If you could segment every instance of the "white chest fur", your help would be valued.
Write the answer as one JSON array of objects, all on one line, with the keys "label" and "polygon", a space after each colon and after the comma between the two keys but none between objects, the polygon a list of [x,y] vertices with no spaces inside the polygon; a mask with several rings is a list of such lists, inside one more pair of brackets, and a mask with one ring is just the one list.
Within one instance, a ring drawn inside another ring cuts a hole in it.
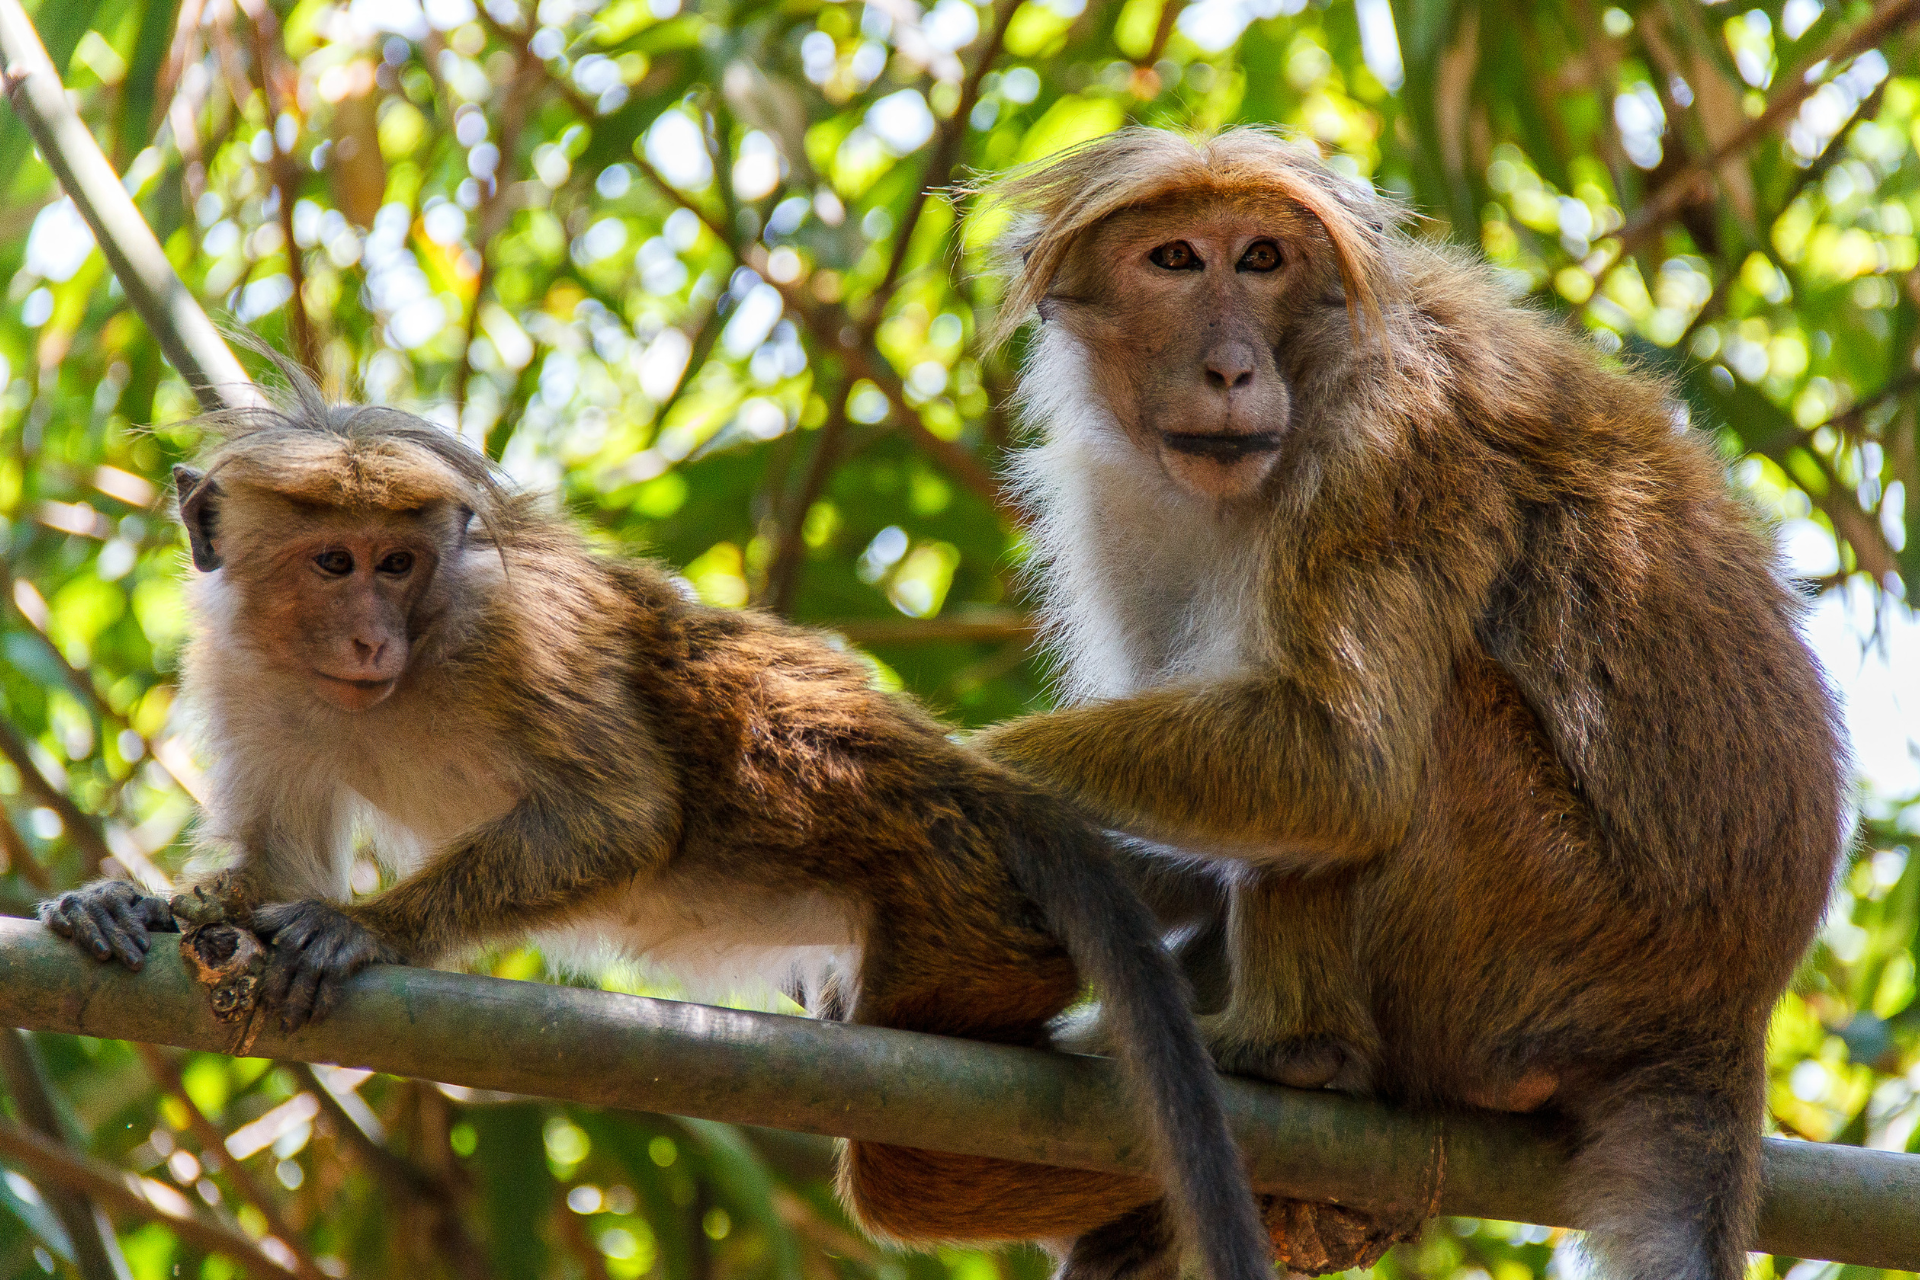
[{"label": "white chest fur", "polygon": [[1151,456],[1136,446],[1094,397],[1078,353],[1064,336],[1044,334],[1023,384],[1028,416],[1043,438],[1016,457],[1014,482],[1035,517],[1033,529],[1045,635],[1060,665],[1063,699],[1072,702],[1121,697],[1176,680],[1225,678],[1244,668],[1257,642],[1263,606],[1264,540],[1244,519],[1174,485]]}]

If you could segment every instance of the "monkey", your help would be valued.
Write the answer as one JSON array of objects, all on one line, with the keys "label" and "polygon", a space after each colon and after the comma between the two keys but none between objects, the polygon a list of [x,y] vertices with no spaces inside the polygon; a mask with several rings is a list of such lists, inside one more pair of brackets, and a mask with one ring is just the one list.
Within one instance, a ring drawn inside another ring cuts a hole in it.
[{"label": "monkey", "polygon": [[[560,957],[605,950],[720,982],[757,971],[829,986],[850,1022],[1037,1046],[1088,980],[1119,1012],[1118,1054],[1152,1138],[1160,1181],[854,1142],[842,1151],[839,1189],[870,1231],[902,1241],[1072,1236],[1168,1189],[1213,1280],[1254,1280],[1268,1273],[1268,1245],[1182,983],[1145,906],[1120,877],[1100,829],[1035,785],[950,740],[941,724],[906,699],[877,690],[859,657],[769,615],[704,606],[655,563],[592,554],[562,520],[496,475],[483,455],[424,421],[388,407],[330,406],[296,368],[282,364],[294,387],[287,407],[211,415],[217,447],[175,477],[195,574],[181,692],[202,718],[212,764],[200,842],[238,860],[196,891],[229,903],[272,946],[263,999],[290,1032],[336,1007],[348,977],[371,963],[439,964],[483,942],[533,935]],[[94,956],[139,969],[154,932],[191,907],[104,881],[45,903],[42,919]],[[348,882],[357,838],[370,834],[398,877],[388,889],[355,899]]]},{"label": "monkey", "polygon": [[[1038,314],[1018,390],[1027,436],[1010,469],[1029,521],[1043,634],[1058,664],[1060,707],[981,730],[971,744],[1075,802],[1110,829],[1171,852],[1153,874],[1202,878],[1226,905],[1199,910],[1224,938],[1226,989],[1201,1026],[1220,1068],[1304,1087],[1338,1087],[1414,1108],[1540,1111],[1565,1127],[1571,1155],[1568,1204],[1598,1275],[1739,1280],[1755,1235],[1768,1017],[1816,930],[1853,823],[1847,753],[1831,692],[1796,629],[1801,606],[1764,531],[1667,385],[1513,298],[1478,256],[1408,235],[1404,210],[1277,131],[1243,127],[1203,137],[1130,127],[974,188],[1010,218],[998,244],[1006,285],[994,344]],[[1152,1206],[1078,1241],[1066,1272],[1079,1278],[1150,1274],[1158,1228]],[[1282,1258],[1303,1270],[1339,1270],[1378,1253],[1303,1263],[1271,1216]]]}]

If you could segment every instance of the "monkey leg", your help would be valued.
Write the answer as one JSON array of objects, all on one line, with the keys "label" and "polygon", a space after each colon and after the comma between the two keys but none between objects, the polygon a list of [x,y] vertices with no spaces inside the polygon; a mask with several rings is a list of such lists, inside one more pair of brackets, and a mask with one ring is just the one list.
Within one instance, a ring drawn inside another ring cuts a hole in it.
[{"label": "monkey leg", "polygon": [[[1291,1087],[1366,1092],[1378,1054],[1378,1036],[1363,1000],[1363,985],[1353,962],[1350,942],[1351,874],[1326,873],[1314,876],[1270,875],[1238,882],[1231,892],[1227,929],[1233,981],[1226,1010],[1201,1019],[1201,1029],[1222,1070],[1266,1079]],[[1417,1233],[1424,1219],[1385,1220],[1346,1206],[1262,1195],[1261,1208],[1277,1260],[1289,1271],[1315,1275],[1372,1266],[1393,1244]]]},{"label": "monkey leg", "polygon": [[100,880],[41,903],[37,911],[43,924],[101,961],[117,960],[131,970],[140,971],[151,944],[151,932],[175,932],[178,928],[166,899],[145,893],[140,887],[126,880]]},{"label": "monkey leg", "polygon": [[1350,949],[1352,874],[1328,872],[1317,875],[1273,874],[1249,878],[1232,886],[1228,905],[1227,944],[1231,973],[1227,1008],[1201,1019],[1202,1030],[1221,1070],[1299,1087],[1331,1087],[1357,1092],[1367,1088],[1378,1053],[1378,1040]]}]

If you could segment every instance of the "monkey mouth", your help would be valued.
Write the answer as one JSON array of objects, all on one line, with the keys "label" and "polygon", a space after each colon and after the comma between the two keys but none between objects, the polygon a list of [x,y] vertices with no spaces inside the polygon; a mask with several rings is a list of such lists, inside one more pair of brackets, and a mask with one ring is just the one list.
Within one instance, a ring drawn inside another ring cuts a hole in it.
[{"label": "monkey mouth", "polygon": [[331,701],[348,710],[364,710],[384,700],[394,690],[398,677],[386,679],[356,679],[336,676],[316,670],[314,674],[321,680],[321,692]]},{"label": "monkey mouth", "polygon": [[1161,435],[1166,447],[1175,452],[1229,465],[1240,462],[1252,456],[1277,451],[1282,445],[1282,432],[1235,433],[1223,432],[1214,433],[1163,431]]}]

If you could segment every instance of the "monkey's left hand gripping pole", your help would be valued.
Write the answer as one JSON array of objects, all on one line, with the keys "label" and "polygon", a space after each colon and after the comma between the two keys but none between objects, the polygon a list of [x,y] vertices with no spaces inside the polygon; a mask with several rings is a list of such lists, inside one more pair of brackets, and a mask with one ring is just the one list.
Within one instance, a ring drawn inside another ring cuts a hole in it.
[{"label": "monkey's left hand gripping pole", "polygon": [[69,100],[59,76],[19,0],[0,0],[0,53],[8,102],[32,135],[42,155],[90,228],[132,305],[155,336],[164,354],[208,409],[252,407],[267,403],[178,274]]},{"label": "monkey's left hand gripping pole", "polygon": [[[1143,1172],[1150,1166],[1118,1069],[1106,1060],[898,1031],[406,967],[376,966],[350,980],[342,1006],[326,1020],[287,1037],[267,1024],[254,1053],[345,1065],[481,1088],[1079,1168]],[[1442,1213],[1568,1226],[1561,1195],[1566,1155],[1547,1124],[1514,1116],[1416,1116],[1324,1091],[1296,1091],[1229,1078],[1225,1091],[1231,1123],[1258,1187],[1286,1195],[1390,1213],[1431,1196],[1435,1148],[1445,1145]],[[224,1051],[232,1035],[180,958],[177,939],[158,936],[142,972],[95,962],[36,922],[0,918],[0,1025]],[[1776,1138],[1767,1142],[1760,1248],[1780,1254],[1903,1269],[1920,1268],[1920,1157]]]}]

